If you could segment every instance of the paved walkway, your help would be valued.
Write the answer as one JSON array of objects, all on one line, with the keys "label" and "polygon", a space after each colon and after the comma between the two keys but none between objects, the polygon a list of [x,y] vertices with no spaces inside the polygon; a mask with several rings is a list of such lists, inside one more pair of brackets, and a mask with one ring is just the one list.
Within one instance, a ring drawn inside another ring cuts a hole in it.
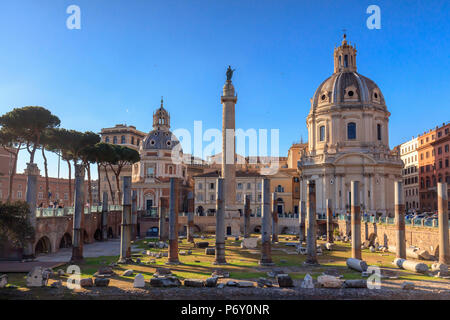
[{"label": "paved walkway", "polygon": [[[91,244],[85,244],[83,247],[83,256],[86,258],[93,258],[103,256],[119,256],[120,252],[120,239],[114,239],[103,242],[95,242]],[[64,248],[55,253],[38,256],[36,260],[40,262],[69,262],[72,254],[72,248]],[[132,252],[136,252],[140,250],[132,246]]]}]

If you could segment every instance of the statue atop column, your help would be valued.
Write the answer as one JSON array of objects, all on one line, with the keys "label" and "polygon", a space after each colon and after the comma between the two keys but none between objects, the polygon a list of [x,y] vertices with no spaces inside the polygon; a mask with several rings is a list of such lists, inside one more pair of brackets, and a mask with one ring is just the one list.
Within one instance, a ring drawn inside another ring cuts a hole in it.
[{"label": "statue atop column", "polygon": [[234,74],[235,69],[232,69],[231,66],[229,66],[226,73],[227,79],[227,81],[231,81],[231,80],[233,76],[233,72]]}]

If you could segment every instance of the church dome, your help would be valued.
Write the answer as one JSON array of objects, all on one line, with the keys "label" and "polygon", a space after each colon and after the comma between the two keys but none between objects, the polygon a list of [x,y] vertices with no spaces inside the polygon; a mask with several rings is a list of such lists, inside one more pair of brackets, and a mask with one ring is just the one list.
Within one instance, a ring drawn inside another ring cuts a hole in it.
[{"label": "church dome", "polygon": [[143,150],[155,150],[160,149],[171,150],[180,143],[178,139],[172,133],[170,130],[159,130],[155,129],[157,130],[153,130],[148,134],[143,143]]},{"label": "church dome", "polygon": [[170,116],[163,106],[163,99],[161,99],[161,106],[154,112],[153,117],[153,130],[147,135],[142,144],[143,150],[156,150],[160,149],[167,150],[171,150],[180,143],[176,136],[170,131]]},{"label": "church dome", "polygon": [[321,107],[343,107],[348,108],[369,105],[375,108],[387,111],[384,98],[381,91],[374,81],[358,73],[356,66],[356,48],[347,43],[345,34],[344,39],[340,47],[335,48],[334,55],[334,73],[321,84],[317,89],[311,101],[312,112]]}]

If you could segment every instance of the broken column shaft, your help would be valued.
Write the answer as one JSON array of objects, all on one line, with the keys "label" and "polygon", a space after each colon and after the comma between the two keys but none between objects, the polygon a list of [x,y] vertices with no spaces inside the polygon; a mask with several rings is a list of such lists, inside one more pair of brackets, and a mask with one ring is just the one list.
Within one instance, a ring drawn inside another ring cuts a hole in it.
[{"label": "broken column shaft", "polygon": [[300,204],[299,223],[300,230],[299,233],[299,239],[300,243],[306,241],[306,232],[305,227],[306,215],[306,205],[305,201],[301,200],[299,204]]},{"label": "broken column shaft", "polygon": [[361,217],[360,213],[359,190],[359,181],[351,181],[351,229],[352,251],[352,258],[357,259],[362,259],[361,246]]},{"label": "broken column shaft", "polygon": [[450,259],[449,236],[449,227],[448,204],[448,187],[447,183],[438,183],[437,189],[438,201],[438,213],[439,235],[439,263],[446,264],[450,264]]},{"label": "broken column shaft", "polygon": [[220,265],[227,263],[225,257],[225,198],[224,179],[219,177],[216,181],[216,245],[215,260],[214,264]]},{"label": "broken column shaft", "polygon": [[334,242],[333,233],[333,221],[332,204],[332,200],[330,199],[326,199],[327,215],[326,219],[327,235],[327,242],[332,243]]},{"label": "broken column shaft", "polygon": [[395,214],[396,236],[396,258],[406,259],[406,253],[405,230],[405,208],[403,192],[403,183],[400,181],[395,181],[394,187],[395,189]]},{"label": "broken column shaft", "polygon": [[84,183],[85,169],[82,164],[75,164],[75,202],[73,220],[73,240],[72,255],[71,262],[79,262],[83,260],[83,244],[84,210]]},{"label": "broken column shaft", "polygon": [[250,206],[250,198],[247,194],[244,199],[244,238],[249,238],[250,236],[250,211],[251,213]]},{"label": "broken column shaft", "polygon": [[168,264],[179,264],[178,251],[178,200],[179,184],[177,178],[170,178],[170,190],[169,213],[169,255]]},{"label": "broken column shaft", "polygon": [[270,227],[272,216],[270,205],[270,179],[263,179],[262,184],[262,220],[261,237],[262,241],[260,265],[273,265],[271,254],[270,231]]},{"label": "broken column shaft", "polygon": [[122,212],[121,235],[120,252],[119,263],[127,263],[131,261],[131,176],[124,176],[122,184]]},{"label": "broken column shaft", "polygon": [[166,214],[167,206],[166,199],[160,196],[159,201],[158,209],[159,227],[159,240],[161,241],[165,241],[167,240],[166,227]]},{"label": "broken column shaft", "polygon": [[104,191],[106,192],[103,192],[102,212],[101,216],[102,234],[102,240],[105,241],[108,239],[108,227],[107,229],[108,223],[108,192]]},{"label": "broken column shaft", "polygon": [[317,256],[316,223],[316,200],[315,181],[310,179],[307,183],[307,203],[306,208],[307,212],[306,225],[306,233],[307,251],[307,255],[305,263],[315,265],[313,264],[318,264]]},{"label": "broken column shaft", "polygon": [[278,219],[277,206],[276,193],[272,193],[272,243],[274,243],[278,242]]}]

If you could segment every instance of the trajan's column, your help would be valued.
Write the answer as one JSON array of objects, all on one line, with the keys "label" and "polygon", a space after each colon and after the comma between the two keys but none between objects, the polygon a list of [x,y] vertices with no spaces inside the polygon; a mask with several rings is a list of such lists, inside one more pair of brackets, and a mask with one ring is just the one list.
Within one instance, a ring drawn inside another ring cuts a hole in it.
[{"label": "trajan's column", "polygon": [[237,101],[237,97],[235,94],[235,89],[231,81],[234,70],[233,71],[230,65],[226,73],[227,80],[223,88],[223,94],[221,98],[221,102],[223,106],[222,147],[222,177],[224,180],[225,202],[225,217],[229,219],[227,224],[231,227],[231,231],[233,235],[240,235],[239,216],[236,206],[236,183],[235,160],[235,105]]}]

